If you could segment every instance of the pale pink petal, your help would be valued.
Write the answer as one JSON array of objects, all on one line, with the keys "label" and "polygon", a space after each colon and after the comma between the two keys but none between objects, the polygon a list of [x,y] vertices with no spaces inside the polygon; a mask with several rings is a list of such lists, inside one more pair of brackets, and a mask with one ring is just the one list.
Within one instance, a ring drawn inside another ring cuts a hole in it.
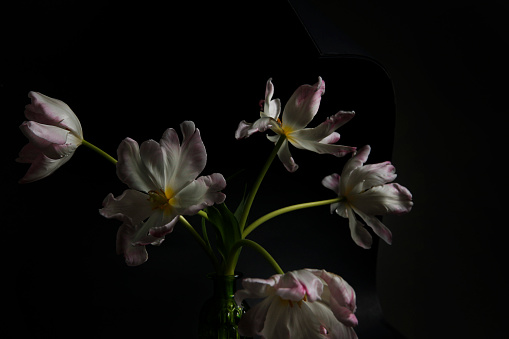
[{"label": "pale pink petal", "polygon": [[293,130],[299,130],[303,128],[313,119],[317,112],[321,101],[321,97],[325,90],[325,84],[320,77],[318,82],[312,86],[308,85],[302,85],[294,92],[285,106],[282,117],[283,122],[283,126],[287,126]]},{"label": "pale pink petal", "polygon": [[337,173],[333,173],[322,180],[322,185],[327,188],[339,195],[339,189],[340,177]]},{"label": "pale pink petal", "polygon": [[351,189],[349,181],[350,176],[353,170],[361,166],[366,162],[371,150],[371,146],[367,145],[358,150],[352,154],[352,157],[348,160],[344,166],[341,174],[342,178],[340,185],[340,192],[344,197]]},{"label": "pale pink petal", "polygon": [[408,189],[396,183],[386,184],[387,185],[376,186],[360,194],[354,194],[348,198],[350,204],[367,215],[375,215],[398,214],[406,213],[410,211],[413,205],[412,196]]},{"label": "pale pink petal", "polygon": [[388,161],[382,163],[366,165],[356,168],[352,171],[350,175],[349,180],[354,183],[361,183],[356,189],[352,189],[350,194],[353,193],[359,193],[374,186],[382,185],[392,181],[396,179],[395,167]]},{"label": "pale pink petal", "polygon": [[319,299],[323,291],[323,283],[311,272],[307,270],[299,270],[286,273],[281,279],[276,287],[276,294],[285,300],[300,301],[306,296],[309,301],[312,302]]},{"label": "pale pink petal", "polygon": [[57,159],[72,154],[81,143],[81,140],[77,140],[76,138],[69,138],[70,132],[59,127],[48,125],[46,125],[31,121],[28,121],[21,124],[20,128],[23,134],[30,140],[28,141],[38,148],[47,156],[53,159]]},{"label": "pale pink petal", "polygon": [[183,136],[182,144],[180,146],[177,132],[171,128],[165,131],[160,142],[166,154],[166,161],[165,166],[168,177],[167,184],[175,193],[179,191],[193,180],[202,172],[205,167],[207,159],[206,151],[198,129],[196,129],[194,123],[190,121],[185,121],[180,125]]},{"label": "pale pink petal", "polygon": [[289,149],[288,140],[285,140],[282,144],[280,149],[277,154],[280,160],[288,171],[291,172],[295,172],[298,168],[299,167],[295,162],[291,154]]},{"label": "pale pink petal", "polygon": [[355,205],[353,208],[356,213],[365,221],[368,226],[372,228],[376,235],[377,235],[382,239],[388,244],[392,244],[392,233],[376,216],[368,215],[360,210],[355,208]]},{"label": "pale pink petal", "polygon": [[145,170],[144,172],[145,176],[149,178],[150,182],[152,182],[154,186],[162,189],[166,188],[165,157],[165,153],[162,148],[160,144],[153,140],[149,140],[142,143],[140,147],[140,157],[142,166]]},{"label": "pale pink petal", "polygon": [[225,199],[225,195],[219,191],[226,187],[226,182],[224,178],[221,174],[215,173],[208,176],[202,176],[192,182],[175,195],[171,203],[178,214],[187,215],[193,215],[204,208],[211,205],[222,203]]},{"label": "pale pink petal", "polygon": [[269,129],[278,124],[273,118],[267,117],[263,117],[252,123],[248,123],[245,121],[240,122],[235,134],[236,139],[246,138],[257,132],[263,132]]},{"label": "pale pink petal", "polygon": [[297,131],[293,133],[289,139],[290,143],[299,149],[303,149],[307,150],[312,151],[319,154],[330,154],[339,157],[345,156],[347,154],[355,151],[357,149],[354,147],[331,144],[322,143],[318,141],[303,140],[298,137],[302,131]]},{"label": "pale pink petal", "polygon": [[137,266],[142,264],[147,261],[148,255],[145,246],[136,246],[132,244],[132,241],[136,228],[127,224],[122,224],[117,232],[116,246],[117,254],[123,254],[125,259],[126,264],[129,266]]},{"label": "pale pink petal", "polygon": [[[308,128],[302,129],[298,131],[298,138],[303,140],[316,141],[320,141],[323,143],[331,143],[336,142],[339,138],[339,134],[333,134],[334,131],[349,121],[355,116],[355,112],[351,111],[341,111],[330,117],[318,126],[313,128]],[[325,141],[325,139],[332,135],[334,136],[329,141]]]},{"label": "pale pink petal", "polygon": [[272,289],[270,288],[274,286],[280,281],[281,275],[275,275],[268,279],[248,278],[242,279],[242,285],[244,289],[240,290],[235,293],[235,300],[237,305],[241,305],[241,303],[244,299],[253,298],[263,298],[269,296],[269,290],[273,293]]},{"label": "pale pink petal", "polygon": [[70,131],[77,137],[83,139],[83,135],[81,125],[77,117],[67,104],[57,99],[52,98],[37,92],[31,91],[28,95],[31,99],[31,103],[25,107],[25,115],[27,119],[43,124],[57,126]]},{"label": "pale pink petal", "polygon": [[365,229],[363,224],[356,219],[354,212],[351,208],[347,208],[348,217],[349,221],[349,226],[352,238],[357,245],[363,248],[367,249],[371,248],[372,242],[372,237],[369,232]]},{"label": "pale pink petal", "polygon": [[132,240],[133,244],[140,245],[147,245],[156,242],[161,238],[160,234],[166,234],[172,231],[176,221],[173,219],[177,219],[178,215],[174,211],[170,210],[165,210],[156,209],[152,213],[147,220],[141,226],[136,232]]},{"label": "pale pink petal", "polygon": [[22,163],[31,163],[31,165],[24,177],[18,181],[21,183],[30,183],[44,178],[50,175],[64,164],[72,158],[72,154],[68,156],[58,159],[52,159],[46,156],[36,147],[30,143],[23,147],[16,161]]},{"label": "pale pink petal", "polygon": [[152,214],[152,208],[150,203],[148,200],[148,195],[133,189],[127,189],[120,196],[116,198],[110,193],[103,201],[103,207],[99,211],[101,215],[107,218],[114,218],[132,225],[137,225],[147,218]]},{"label": "pale pink petal", "polygon": [[140,191],[147,192],[154,190],[158,190],[162,188],[158,186],[154,179],[149,176],[146,168],[141,159],[138,143],[132,139],[126,137],[120,144],[117,151],[118,155],[117,171],[117,175],[121,181],[128,185],[129,187]]},{"label": "pale pink petal", "polygon": [[276,296],[272,296],[268,297],[257,304],[244,314],[239,322],[238,327],[238,331],[240,335],[248,337],[253,337],[262,333],[266,319],[267,313],[269,308],[273,303],[275,298],[280,298]]},{"label": "pale pink petal", "polygon": [[272,118],[275,120],[277,120],[279,116],[281,108],[281,104],[279,99],[272,99],[274,92],[274,87],[272,83],[272,79],[271,78],[266,82],[265,100],[263,101],[264,105],[264,109],[261,115]]},{"label": "pale pink petal", "polygon": [[327,301],[330,305],[332,311],[337,319],[348,326],[357,326],[358,322],[354,313],[356,310],[356,295],[354,290],[344,279],[337,275],[328,272],[324,270],[312,270],[313,273],[324,280],[326,284],[330,295]]}]

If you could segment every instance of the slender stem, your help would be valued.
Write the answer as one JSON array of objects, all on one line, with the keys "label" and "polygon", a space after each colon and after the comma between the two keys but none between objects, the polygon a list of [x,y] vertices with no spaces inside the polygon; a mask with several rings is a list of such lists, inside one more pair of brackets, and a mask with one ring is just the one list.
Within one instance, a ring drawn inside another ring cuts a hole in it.
[{"label": "slender stem", "polygon": [[239,224],[241,232],[244,230],[250,210],[258,190],[271,164],[278,152],[281,146],[286,138],[287,136],[281,135],[279,139],[264,165],[251,190],[246,203],[245,208],[241,217]]},{"label": "slender stem", "polygon": [[268,261],[278,274],[284,274],[284,272],[274,258],[270,255],[268,251],[264,249],[261,245],[251,240],[246,239],[242,239],[235,243],[231,249],[229,259],[226,266],[226,275],[233,275],[235,270],[237,255],[241,247],[246,246],[250,247],[255,250],[260,254]]},{"label": "slender stem", "polygon": [[219,264],[217,259],[212,250],[203,239],[199,234],[193,227],[183,216],[179,216],[179,220],[186,228],[205,251],[210,258],[214,267],[217,272],[219,268]]},{"label": "slender stem", "polygon": [[324,200],[318,201],[298,204],[289,206],[276,210],[265,215],[261,217],[249,225],[244,231],[242,236],[245,238],[254,230],[259,226],[265,222],[277,216],[290,212],[297,210],[314,207],[326,205],[334,203],[341,201],[341,198],[335,198],[333,199]]},{"label": "slender stem", "polygon": [[82,140],[82,144],[87,147],[91,149],[99,154],[105,158],[109,161],[116,165],[117,161],[117,160],[107,153],[98,147],[85,140]]}]

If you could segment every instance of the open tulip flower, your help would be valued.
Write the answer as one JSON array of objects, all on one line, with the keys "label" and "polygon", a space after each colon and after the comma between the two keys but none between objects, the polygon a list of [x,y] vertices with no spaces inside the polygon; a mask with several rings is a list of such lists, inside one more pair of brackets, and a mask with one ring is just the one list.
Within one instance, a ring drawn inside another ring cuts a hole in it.
[{"label": "open tulip flower", "polygon": [[283,274],[277,274],[268,279],[258,279],[248,278],[243,280],[242,284],[244,288],[234,295],[238,305],[244,298],[265,298],[248,311],[242,318],[239,324],[239,334],[247,336],[261,335],[264,339],[276,339],[283,338],[298,339],[329,338],[333,339],[344,338],[357,338],[355,332],[352,327],[357,325],[357,319],[354,314],[356,307],[356,299],[355,292],[351,286],[339,276],[322,270],[304,269]]},{"label": "open tulip flower", "polygon": [[336,193],[341,201],[331,204],[331,212],[335,212],[344,218],[348,218],[351,235],[356,244],[364,248],[371,248],[372,238],[370,234],[356,218],[355,213],[359,215],[373,231],[387,243],[391,245],[392,239],[391,231],[375,216],[390,214],[402,214],[410,211],[413,205],[412,196],[408,189],[396,183],[390,183],[396,178],[395,167],[389,162],[368,165],[364,165],[371,151],[370,146],[364,146],[349,159],[343,169],[341,176],[334,174],[328,176],[323,179],[322,184]]},{"label": "open tulip flower", "polygon": [[351,111],[340,111],[316,127],[312,128],[306,128],[317,113],[320,104],[321,98],[325,91],[325,82],[319,77],[318,82],[313,85],[302,85],[295,91],[285,106],[282,115],[282,119],[279,119],[281,108],[280,99],[273,99],[274,89],[271,79],[267,80],[263,109],[260,113],[260,119],[252,123],[241,121],[235,134],[237,139],[248,137],[256,132],[263,132],[270,129],[277,135],[268,136],[269,140],[275,143],[279,140],[280,136],[284,136],[285,138],[278,152],[278,156],[288,171],[293,172],[298,169],[289,149],[288,142],[298,148],[312,151],[321,154],[330,154],[340,157],[356,149],[352,147],[333,144],[340,140],[340,135],[334,131],[353,118],[355,113]]},{"label": "open tulip flower", "polygon": [[29,139],[29,143],[22,148],[16,161],[23,163],[32,163],[25,176],[20,181],[20,183],[27,183],[39,180],[50,175],[69,160],[83,140],[83,134],[80,122],[77,117],[67,104],[57,99],[54,99],[36,92],[29,92],[28,96],[31,100],[31,104],[28,104],[25,109],[25,115],[28,120],[22,123],[20,128],[24,135]]},{"label": "open tulip flower", "polygon": [[118,147],[117,174],[120,180],[130,187],[120,196],[116,198],[110,193],[105,199],[100,213],[107,218],[116,218],[124,222],[117,234],[117,251],[123,252],[128,264],[135,265],[143,263],[146,259],[145,248],[135,249],[133,245],[143,246],[150,244],[159,244],[164,240],[164,236],[172,231],[179,215],[193,215],[207,206],[223,202],[226,196],[220,192],[226,185],[224,177],[217,173],[207,176],[198,177],[206,165],[206,151],[198,130],[192,122],[186,120],[181,126],[183,137],[181,146],[176,130],[170,128],[165,131],[159,143],[153,140],[144,141],[139,148],[137,141],[127,138]]}]

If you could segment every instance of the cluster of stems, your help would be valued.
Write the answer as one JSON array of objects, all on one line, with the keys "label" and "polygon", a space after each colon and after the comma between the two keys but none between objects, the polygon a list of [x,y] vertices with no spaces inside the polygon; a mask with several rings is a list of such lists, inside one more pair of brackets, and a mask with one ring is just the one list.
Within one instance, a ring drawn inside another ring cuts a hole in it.
[{"label": "cluster of stems", "polygon": [[[286,213],[302,209],[327,205],[340,201],[340,198],[331,199],[297,204],[281,208],[264,215],[247,225],[249,214],[257,193],[266,174],[286,137],[285,135],[281,135],[279,139],[260,172],[250,191],[246,201],[245,207],[239,221],[239,225],[241,234],[241,238],[231,247],[230,252],[226,259],[225,266],[220,264],[206,237],[206,231],[201,236],[185,217],[179,215],[179,220],[203,249],[211,260],[217,274],[224,275],[234,275],[240,253],[241,247],[250,247],[261,255],[274,269],[278,274],[284,274],[284,272],[274,258],[259,244],[247,238],[248,235],[261,225],[271,219]],[[83,145],[88,147],[102,156],[112,163],[116,165],[117,161],[116,159],[101,149],[87,141],[83,140]],[[201,210],[198,214],[204,218],[209,219],[207,213]]]}]

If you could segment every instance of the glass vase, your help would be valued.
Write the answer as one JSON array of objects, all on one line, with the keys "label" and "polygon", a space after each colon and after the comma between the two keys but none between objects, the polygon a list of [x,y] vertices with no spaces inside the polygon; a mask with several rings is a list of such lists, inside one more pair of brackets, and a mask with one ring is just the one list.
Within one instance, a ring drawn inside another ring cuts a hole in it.
[{"label": "glass vase", "polygon": [[205,302],[200,313],[199,322],[198,335],[199,339],[243,339],[248,337],[238,335],[237,327],[241,317],[247,310],[247,305],[243,303],[240,307],[237,305],[234,299],[234,295],[236,291],[236,284],[241,275],[225,276],[211,274],[207,276],[213,281],[213,296]]}]

